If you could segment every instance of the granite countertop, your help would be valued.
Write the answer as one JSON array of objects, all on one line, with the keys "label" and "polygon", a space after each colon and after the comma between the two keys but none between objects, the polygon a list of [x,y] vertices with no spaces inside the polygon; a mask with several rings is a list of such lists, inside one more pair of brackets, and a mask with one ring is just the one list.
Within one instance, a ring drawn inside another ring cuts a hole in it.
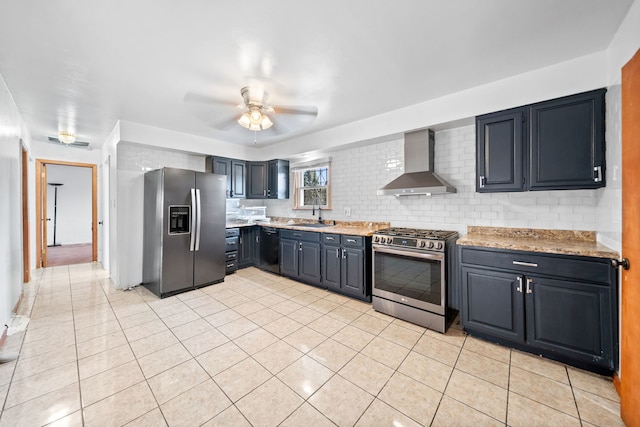
[{"label": "granite countertop", "polygon": [[619,253],[596,241],[596,232],[588,231],[529,229],[493,227],[485,227],[469,226],[467,230],[468,234],[458,239],[457,244],[464,246],[472,246],[536,252],[618,259]]},{"label": "granite countertop", "polygon": [[[244,227],[257,225],[268,226],[276,228],[303,231],[309,231],[325,233],[340,234],[363,236],[371,236],[377,229],[386,228],[390,226],[388,222],[373,222],[351,221],[335,221],[335,225],[329,225],[325,227],[309,227],[301,226],[300,224],[313,222],[313,220],[281,218],[277,217],[268,222],[228,222],[225,227],[229,228]],[[332,219],[326,222],[334,222]]]}]

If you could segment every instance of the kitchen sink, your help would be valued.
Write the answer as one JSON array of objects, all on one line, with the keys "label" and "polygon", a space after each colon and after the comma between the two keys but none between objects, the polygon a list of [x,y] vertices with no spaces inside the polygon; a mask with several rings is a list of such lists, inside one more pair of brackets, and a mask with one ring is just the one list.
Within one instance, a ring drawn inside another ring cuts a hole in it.
[{"label": "kitchen sink", "polygon": [[332,224],[316,223],[300,223],[296,224],[292,224],[292,225],[301,227],[320,228],[332,226]]}]

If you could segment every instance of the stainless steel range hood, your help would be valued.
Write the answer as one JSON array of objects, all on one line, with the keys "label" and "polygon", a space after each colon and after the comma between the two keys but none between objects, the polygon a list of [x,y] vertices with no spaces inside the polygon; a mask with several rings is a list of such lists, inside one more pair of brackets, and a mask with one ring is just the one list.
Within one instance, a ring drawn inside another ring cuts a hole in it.
[{"label": "stainless steel range hood", "polygon": [[456,189],[433,172],[434,166],[434,152],[435,138],[434,131],[428,129],[406,133],[404,137],[404,168],[406,172],[377,191],[377,195],[392,195],[399,196],[422,195],[430,195],[450,193],[455,193]]}]

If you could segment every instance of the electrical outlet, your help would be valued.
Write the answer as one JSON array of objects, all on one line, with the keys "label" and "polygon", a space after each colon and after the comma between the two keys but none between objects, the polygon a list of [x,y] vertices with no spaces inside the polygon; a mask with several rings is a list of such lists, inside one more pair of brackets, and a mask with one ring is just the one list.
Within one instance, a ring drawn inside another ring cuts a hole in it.
[{"label": "electrical outlet", "polygon": [[349,207],[345,207],[344,210],[344,215],[347,216],[351,216],[351,208]]}]

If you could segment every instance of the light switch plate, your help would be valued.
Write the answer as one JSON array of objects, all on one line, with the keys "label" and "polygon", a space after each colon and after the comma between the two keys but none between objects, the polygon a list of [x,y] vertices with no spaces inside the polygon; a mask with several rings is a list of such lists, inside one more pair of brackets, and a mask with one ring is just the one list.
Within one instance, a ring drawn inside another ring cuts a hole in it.
[{"label": "light switch plate", "polygon": [[351,216],[351,208],[349,207],[345,207],[344,210],[344,215],[347,216]]}]

